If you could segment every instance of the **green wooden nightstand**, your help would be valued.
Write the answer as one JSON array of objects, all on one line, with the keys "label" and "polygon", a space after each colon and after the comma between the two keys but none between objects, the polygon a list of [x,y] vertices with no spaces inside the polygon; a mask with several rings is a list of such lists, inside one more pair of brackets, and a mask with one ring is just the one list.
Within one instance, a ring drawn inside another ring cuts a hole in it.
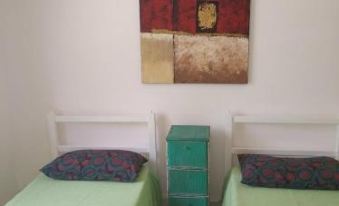
[{"label": "green wooden nightstand", "polygon": [[168,188],[169,206],[208,206],[209,197],[208,186],[209,179],[208,174],[208,157],[210,130],[209,126],[198,126],[177,125],[172,126],[167,138],[167,154]]}]

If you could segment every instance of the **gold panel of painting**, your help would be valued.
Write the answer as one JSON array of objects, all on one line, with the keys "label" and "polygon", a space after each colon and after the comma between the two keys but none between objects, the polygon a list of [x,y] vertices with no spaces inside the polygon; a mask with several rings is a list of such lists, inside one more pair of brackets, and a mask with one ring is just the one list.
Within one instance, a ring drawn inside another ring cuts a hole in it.
[{"label": "gold panel of painting", "polygon": [[201,31],[212,29],[216,26],[217,18],[217,8],[216,4],[212,3],[201,3],[198,8],[198,26]]},{"label": "gold panel of painting", "polygon": [[156,83],[161,84],[165,84],[174,83],[174,59],[173,38],[173,34],[159,34],[143,33],[141,36],[141,44],[142,66],[142,79],[143,83],[152,84]]}]

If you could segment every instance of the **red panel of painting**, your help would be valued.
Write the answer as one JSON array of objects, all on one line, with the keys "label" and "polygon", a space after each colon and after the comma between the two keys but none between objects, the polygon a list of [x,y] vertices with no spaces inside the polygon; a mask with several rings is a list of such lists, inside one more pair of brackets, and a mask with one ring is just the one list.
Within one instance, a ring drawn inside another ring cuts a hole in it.
[{"label": "red panel of painting", "polygon": [[153,1],[151,0],[140,0],[140,28],[141,32],[151,32],[152,28],[152,7]]},{"label": "red panel of painting", "polygon": [[141,32],[150,32],[154,29],[163,30],[172,30],[172,13],[173,9],[172,4],[172,0],[140,0],[140,10],[141,28]]},{"label": "red panel of painting", "polygon": [[[198,0],[140,0],[140,8],[141,32],[150,32],[154,29],[161,30],[173,30],[192,33],[195,34],[197,31],[197,4]],[[207,0],[207,2],[218,2],[217,20],[216,33],[224,33],[247,34],[249,33],[250,5],[250,0]]]},{"label": "red panel of painting", "polygon": [[174,30],[179,31],[192,33],[196,33],[197,28],[196,24],[197,20],[197,0],[173,0],[173,18]]},{"label": "red panel of painting", "polygon": [[172,0],[153,0],[152,19],[152,28],[155,29],[168,30],[172,30],[172,13],[173,9],[172,4]]},{"label": "red panel of painting", "polygon": [[249,30],[250,8],[250,0],[213,0],[219,2],[218,18],[217,23],[217,33],[226,33],[249,34]]}]

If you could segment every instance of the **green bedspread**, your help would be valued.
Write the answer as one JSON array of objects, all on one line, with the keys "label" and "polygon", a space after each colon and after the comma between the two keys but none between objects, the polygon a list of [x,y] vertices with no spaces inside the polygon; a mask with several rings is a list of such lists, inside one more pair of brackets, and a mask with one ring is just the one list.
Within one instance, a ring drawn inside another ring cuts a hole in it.
[{"label": "green bedspread", "polygon": [[151,174],[148,167],[144,167],[139,176],[136,182],[131,183],[127,183],[96,181],[68,181],[54,180],[41,174],[29,185],[24,190],[18,194],[9,202],[4,206],[161,206],[161,195],[158,182]]},{"label": "green bedspread", "polygon": [[331,191],[309,190],[301,190],[266,188],[252,187],[245,185],[241,183],[241,175],[239,166],[232,169],[230,176],[226,185],[226,190],[224,196],[223,206],[339,206],[339,191]]}]

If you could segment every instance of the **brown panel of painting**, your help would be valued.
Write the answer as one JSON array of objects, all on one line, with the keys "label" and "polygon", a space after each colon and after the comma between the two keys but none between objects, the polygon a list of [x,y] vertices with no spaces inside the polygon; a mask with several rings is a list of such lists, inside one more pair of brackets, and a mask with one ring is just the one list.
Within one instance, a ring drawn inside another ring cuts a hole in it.
[{"label": "brown panel of painting", "polygon": [[143,83],[174,83],[174,64],[173,35],[171,34],[159,34],[143,33],[141,36],[141,44],[142,66],[142,79]]},{"label": "brown panel of painting", "polygon": [[211,36],[199,35],[194,36],[188,35],[175,35],[174,40],[174,54],[175,52],[174,62],[175,66],[174,75],[175,83],[225,83],[242,84],[247,83],[248,79],[247,77],[248,65],[248,38],[244,37]]}]

